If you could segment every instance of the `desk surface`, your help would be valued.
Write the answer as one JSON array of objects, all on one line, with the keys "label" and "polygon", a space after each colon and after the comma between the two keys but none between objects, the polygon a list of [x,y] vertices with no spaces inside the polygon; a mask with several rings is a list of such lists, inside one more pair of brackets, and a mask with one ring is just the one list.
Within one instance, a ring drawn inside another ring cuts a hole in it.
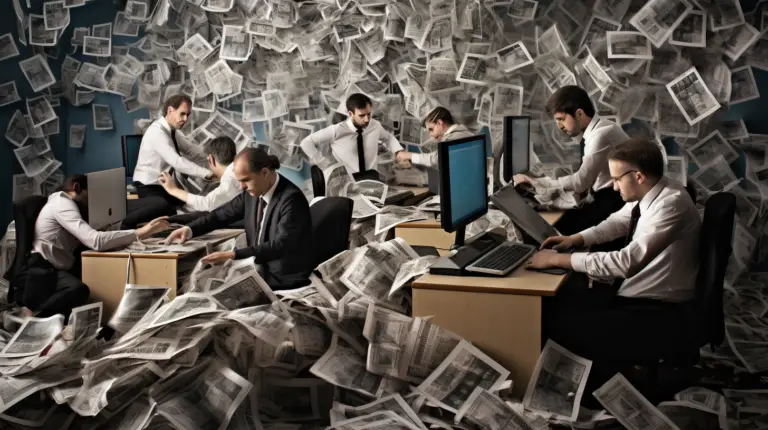
[{"label": "desk surface", "polygon": [[[81,257],[101,257],[124,258],[132,254],[133,258],[168,259],[179,259],[190,253],[167,252],[161,253],[143,253],[139,251],[132,252],[118,251],[107,252],[95,251],[85,251],[81,253]],[[217,245],[225,241],[238,236],[245,231],[241,229],[220,229],[199,237],[190,239],[199,241],[201,240],[206,241],[214,245]]]},{"label": "desk surface", "polygon": [[[436,213],[432,212],[428,214],[429,218],[425,220],[415,221],[406,223],[398,224],[397,228],[431,228],[440,229],[442,228],[440,222],[436,218]],[[564,213],[564,211],[552,211],[550,212],[540,212],[541,216],[551,225],[558,221]]]}]

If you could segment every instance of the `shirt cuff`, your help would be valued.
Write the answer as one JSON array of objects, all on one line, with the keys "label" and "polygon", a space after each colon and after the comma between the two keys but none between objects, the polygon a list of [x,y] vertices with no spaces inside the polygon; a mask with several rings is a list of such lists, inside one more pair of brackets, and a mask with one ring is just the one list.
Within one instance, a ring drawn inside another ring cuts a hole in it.
[{"label": "shirt cuff", "polygon": [[571,254],[571,265],[574,271],[582,273],[587,273],[587,267],[586,262],[588,253],[575,253]]},{"label": "shirt cuff", "polygon": [[598,240],[597,235],[595,231],[595,227],[590,227],[578,233],[582,236],[584,242],[584,246],[590,246],[596,244]]},{"label": "shirt cuff", "polygon": [[412,153],[411,158],[412,165],[413,164],[424,166],[431,167],[430,163],[429,162],[429,154],[419,153]]},{"label": "shirt cuff", "polygon": [[202,205],[202,197],[191,193],[187,193],[187,197],[186,206],[193,211],[205,211],[208,209],[201,209]]}]

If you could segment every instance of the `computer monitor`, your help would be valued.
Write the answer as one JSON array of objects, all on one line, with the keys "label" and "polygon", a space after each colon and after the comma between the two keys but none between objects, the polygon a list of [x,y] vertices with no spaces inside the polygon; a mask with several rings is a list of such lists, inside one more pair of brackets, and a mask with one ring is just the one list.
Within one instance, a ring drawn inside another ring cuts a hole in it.
[{"label": "computer monitor", "polygon": [[504,183],[509,183],[515,174],[528,172],[530,168],[530,128],[531,116],[505,116],[503,122],[503,156],[502,163],[503,167],[502,172]]},{"label": "computer monitor", "polygon": [[559,232],[542,217],[534,208],[530,206],[511,184],[510,184],[494,194],[491,199],[495,206],[509,217],[511,221],[528,235],[540,246],[548,237],[559,235]]},{"label": "computer monitor", "polygon": [[438,168],[440,175],[441,227],[447,232],[456,232],[455,247],[464,245],[465,227],[488,212],[487,189],[486,138],[484,134],[460,139],[442,142],[438,147]]},{"label": "computer monitor", "polygon": [[121,138],[122,150],[123,166],[125,169],[125,173],[127,177],[132,177],[137,162],[141,141],[144,135],[123,135]]},{"label": "computer monitor", "polygon": [[125,168],[121,167],[119,168],[95,172],[87,174],[88,194],[88,222],[95,230],[104,229],[118,222],[122,222],[126,215],[126,185]]}]

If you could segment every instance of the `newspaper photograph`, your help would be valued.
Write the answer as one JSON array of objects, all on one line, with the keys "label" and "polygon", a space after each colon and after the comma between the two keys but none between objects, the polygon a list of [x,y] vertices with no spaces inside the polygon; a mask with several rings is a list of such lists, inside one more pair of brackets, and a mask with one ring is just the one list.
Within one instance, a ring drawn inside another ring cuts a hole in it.
[{"label": "newspaper photograph", "polygon": [[0,61],[15,57],[19,55],[19,51],[13,38],[12,33],[7,33],[0,36]]},{"label": "newspaper photograph", "polygon": [[523,405],[532,410],[553,414],[558,418],[575,422],[579,414],[580,404],[592,365],[591,361],[578,356],[572,353],[551,340],[548,340],[539,358],[523,399]]},{"label": "newspaper photograph", "polygon": [[492,57],[466,53],[456,76],[456,81],[478,85],[486,85],[485,79],[486,79],[489,69],[488,63],[491,58]]},{"label": "newspaper photograph", "polygon": [[622,26],[620,22],[595,13],[592,16],[586,26],[583,34],[579,43],[579,46],[593,47],[600,41],[605,41],[607,31],[616,31],[620,30]]},{"label": "newspaper photograph", "polygon": [[533,59],[530,54],[525,45],[522,41],[519,41],[495,52],[496,54],[500,69],[505,73],[510,73],[533,63]]},{"label": "newspaper photograph", "polygon": [[606,31],[607,49],[608,58],[615,59],[638,59],[649,60],[653,59],[653,54],[650,40],[642,32],[624,31]]},{"label": "newspaper photograph", "polygon": [[34,56],[19,62],[19,66],[21,69],[33,92],[39,92],[55,84],[56,80],[46,60],[40,53]]},{"label": "newspaper photograph", "polygon": [[666,87],[674,102],[689,124],[692,126],[696,124],[712,114],[720,108],[720,105],[702,79],[696,67],[692,67],[672,81],[666,85]]},{"label": "newspaper photograph", "polygon": [[47,123],[55,120],[57,116],[46,96],[40,96],[33,98],[27,98],[26,101],[27,110],[33,127],[40,127]]},{"label": "newspaper photograph", "polygon": [[673,31],[669,39],[669,44],[676,46],[699,47],[706,47],[707,37],[706,38],[707,22],[706,15],[703,11],[695,10],[691,10],[682,20],[678,26]]},{"label": "newspaper photograph", "polygon": [[224,25],[222,33],[222,42],[220,48],[220,58],[225,60],[238,61],[246,61],[250,55],[252,50],[252,39],[251,34],[246,31],[244,27],[228,25]]},{"label": "newspaper photograph", "polygon": [[607,411],[629,430],[639,430],[652,428],[659,429],[679,430],[677,426],[666,416],[654,406],[626,380],[622,374],[617,374],[592,394]]},{"label": "newspaper photograph", "polygon": [[90,36],[84,36],[83,51],[85,55],[96,57],[108,57],[112,55],[111,38],[96,37]]},{"label": "newspaper photograph", "polygon": [[494,87],[494,94],[492,115],[497,117],[501,116],[518,115],[522,114],[523,100],[523,95],[524,91],[521,86],[497,83]]},{"label": "newspaper photograph", "polygon": [[629,24],[639,30],[657,49],[669,38],[671,34],[680,23],[692,9],[693,7],[688,0],[648,0],[643,6],[629,21]]},{"label": "newspaper photograph", "polygon": [[27,127],[26,120],[23,114],[18,110],[16,110],[10,120],[7,126],[5,135],[6,139],[18,147],[20,147],[24,145],[29,137],[29,133]]},{"label": "newspaper photograph", "polygon": [[753,71],[750,65],[739,67],[731,70],[731,94],[729,104],[732,105],[760,98],[760,95]]},{"label": "newspaper photograph", "polygon": [[21,100],[17,90],[16,84],[15,80],[0,84],[0,107],[8,105],[16,102]]},{"label": "newspaper photograph", "polygon": [[94,130],[112,130],[114,127],[111,111],[109,105],[93,104],[92,107],[92,114]]},{"label": "newspaper photograph", "polygon": [[761,36],[761,32],[751,25],[747,23],[742,25],[725,30],[720,33],[725,40],[723,53],[732,61],[737,61]]}]

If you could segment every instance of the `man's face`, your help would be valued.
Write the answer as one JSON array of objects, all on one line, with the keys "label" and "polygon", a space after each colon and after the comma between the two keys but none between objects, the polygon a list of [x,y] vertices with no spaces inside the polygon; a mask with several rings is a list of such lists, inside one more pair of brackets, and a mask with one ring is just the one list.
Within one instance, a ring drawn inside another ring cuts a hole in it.
[{"label": "man's face", "polygon": [[[569,136],[574,137],[581,133],[581,129],[580,125],[574,116],[561,112],[557,112],[553,115],[559,129]],[[581,110],[577,110],[577,113]]]},{"label": "man's face", "polygon": [[615,191],[619,192],[622,198],[626,202],[631,202],[639,200],[640,196],[640,189],[639,185],[643,183],[646,179],[645,175],[638,171],[626,162],[609,159],[609,170],[613,183],[613,187]]},{"label": "man's face", "polygon": [[264,195],[268,190],[268,179],[269,169],[264,168],[259,172],[254,173],[249,170],[247,161],[244,159],[237,159],[234,164],[233,171],[234,177],[240,183],[240,188],[247,191],[252,196],[256,197]]},{"label": "man's face", "polygon": [[451,127],[441,120],[438,120],[434,122],[427,122],[427,128],[429,132],[430,137],[436,140],[442,139],[445,133],[445,132]]},{"label": "man's face", "polygon": [[178,108],[169,107],[167,112],[166,119],[171,127],[175,129],[181,129],[185,125],[188,120],[189,115],[191,111],[191,105],[183,101]]},{"label": "man's face", "polygon": [[88,190],[83,190],[73,196],[72,199],[74,201],[78,204],[79,207],[83,208],[87,208],[88,202]]},{"label": "man's face", "polygon": [[371,119],[372,111],[372,107],[369,103],[364,109],[359,109],[355,108],[354,111],[348,111],[349,115],[354,125],[359,128],[365,128],[369,123]]}]

